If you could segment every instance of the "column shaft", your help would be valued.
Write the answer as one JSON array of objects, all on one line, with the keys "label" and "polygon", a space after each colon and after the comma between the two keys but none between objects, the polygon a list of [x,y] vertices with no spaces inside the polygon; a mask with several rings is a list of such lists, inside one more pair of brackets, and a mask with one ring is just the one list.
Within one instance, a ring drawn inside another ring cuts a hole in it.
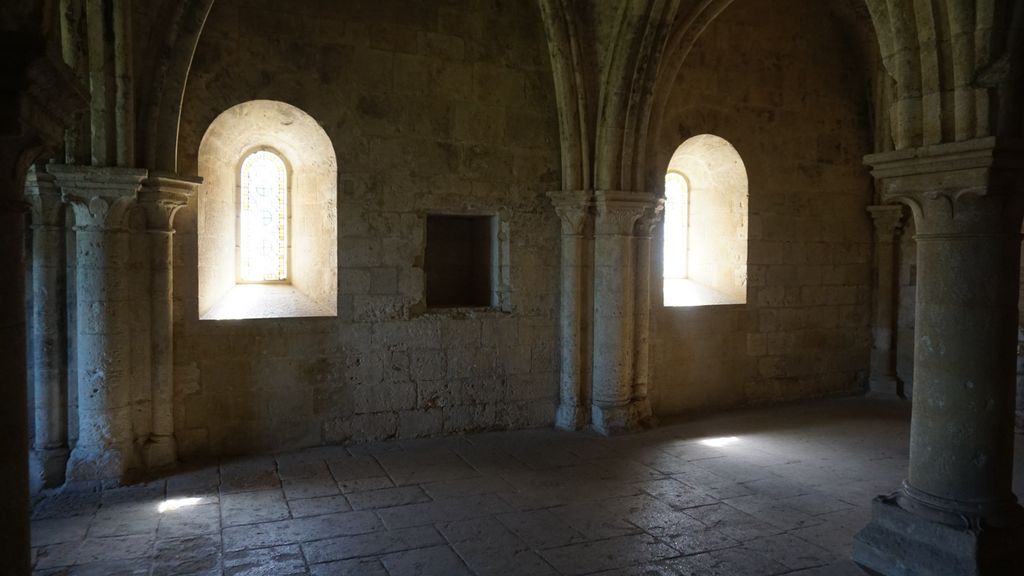
[{"label": "column shaft", "polygon": [[918,276],[916,314],[915,393],[911,431],[911,461],[908,484],[912,494],[928,502],[934,499],[953,510],[963,507],[965,512],[987,515],[1016,502],[1011,491],[1013,463],[1013,419],[1017,317],[1017,272],[1019,268],[1020,242],[1019,235],[933,235],[918,235]]},{"label": "column shaft", "polygon": [[875,251],[876,279],[873,291],[872,346],[869,387],[872,394],[893,397],[900,393],[895,360],[896,306],[897,291],[896,287],[897,247],[895,240],[902,225],[902,205],[882,205],[867,208],[873,218],[875,229]]},{"label": "column shaft", "polygon": [[586,285],[584,281],[586,240],[584,236],[587,226],[591,196],[589,192],[551,192],[549,196],[562,223],[560,286],[560,391],[559,406],[556,415],[556,426],[561,429],[574,430],[582,428],[588,420],[588,411],[584,409],[584,367],[585,349],[583,317],[586,294]]},{"label": "column shaft", "polygon": [[43,486],[54,487],[62,484],[68,455],[67,438],[67,420],[66,367],[65,362],[66,340],[62,321],[65,303],[59,288],[63,275],[64,229],[56,226],[40,225],[32,228],[33,261],[32,336],[31,352],[33,356],[34,371],[33,376],[35,429],[34,448],[35,465]]},{"label": "column shaft", "polygon": [[581,354],[582,337],[581,332],[582,262],[583,254],[581,237],[577,235],[563,235],[561,243],[561,312],[560,316],[561,336],[561,360],[560,403],[556,423],[558,427],[565,429],[577,429],[582,425],[581,402],[582,375]]},{"label": "column shaft", "polygon": [[595,239],[595,252],[594,383],[593,398],[596,405],[603,407],[620,407],[628,404],[632,396],[633,336],[633,303],[632,237],[625,235],[598,235]]},{"label": "column shaft", "polygon": [[126,282],[124,276],[128,235],[123,231],[81,227],[76,230],[77,337],[78,351],[77,357],[79,432],[78,442],[72,454],[68,472],[69,480],[121,479],[132,463],[131,452],[130,333],[126,324]]},{"label": "column shaft", "polygon": [[633,403],[637,406],[637,415],[642,425],[652,425],[654,419],[651,409],[649,397],[650,363],[650,304],[651,246],[653,230],[660,218],[663,211],[663,203],[659,201],[646,211],[638,223],[635,241],[636,282],[635,335]]},{"label": "column shaft", "polygon": [[150,264],[151,280],[150,299],[151,321],[152,429],[144,454],[147,466],[152,469],[171,467],[177,462],[176,443],[174,433],[173,326],[173,223],[175,214],[186,204],[201,182],[199,178],[186,178],[154,175],[144,182],[139,197],[139,204],[145,211],[150,242]]},{"label": "column shaft", "polygon": [[65,237],[63,204],[60,193],[50,176],[38,165],[30,169],[26,182],[26,196],[32,208],[31,242],[32,286],[29,351],[31,355],[34,369],[32,373],[34,434],[30,465],[32,487],[35,492],[44,487],[55,487],[63,484],[68,456],[66,357],[65,294],[62,289],[64,275]]},{"label": "column shaft", "polygon": [[173,407],[173,318],[172,296],[173,276],[173,233],[169,231],[151,230],[149,235],[151,246],[151,279],[152,383],[152,438],[147,450],[147,463],[151,468],[172,465],[176,459],[176,450],[174,436]]}]

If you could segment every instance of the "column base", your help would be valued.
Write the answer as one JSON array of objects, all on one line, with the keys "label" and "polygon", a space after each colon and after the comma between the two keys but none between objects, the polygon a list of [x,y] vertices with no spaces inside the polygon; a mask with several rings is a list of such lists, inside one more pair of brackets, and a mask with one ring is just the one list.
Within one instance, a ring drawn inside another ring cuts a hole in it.
[{"label": "column base", "polygon": [[560,430],[573,431],[580,430],[586,426],[586,414],[582,407],[577,405],[561,403],[557,410],[555,420],[555,427]]},{"label": "column base", "polygon": [[174,436],[154,436],[143,446],[143,457],[146,465],[149,470],[156,470],[172,468],[176,465],[177,461],[176,452],[176,442]]},{"label": "column base", "polygon": [[655,422],[648,399],[634,401],[622,406],[604,406],[596,405],[592,406],[591,426],[594,431],[607,436],[636,432],[654,426]]},{"label": "column base", "polygon": [[128,458],[124,450],[112,447],[103,448],[88,446],[76,446],[70,455],[67,466],[66,481],[70,483],[77,482],[101,481],[105,484],[121,484],[127,480]]},{"label": "column base", "polygon": [[1024,525],[1020,524],[1005,528],[993,528],[965,522],[960,525],[948,524],[925,518],[900,506],[898,494],[887,496],[879,496],[872,503],[872,521],[854,537],[852,559],[865,569],[883,576],[943,576],[954,574],[965,576],[998,576],[1019,574],[1019,548],[1024,539]]},{"label": "column base", "polygon": [[46,488],[54,488],[63,485],[69,457],[69,452],[66,448],[37,449],[30,452],[30,489],[34,493]]},{"label": "column base", "polygon": [[889,398],[896,399],[905,397],[901,392],[901,387],[900,382],[896,377],[888,375],[871,375],[869,381],[868,396],[880,398]]}]

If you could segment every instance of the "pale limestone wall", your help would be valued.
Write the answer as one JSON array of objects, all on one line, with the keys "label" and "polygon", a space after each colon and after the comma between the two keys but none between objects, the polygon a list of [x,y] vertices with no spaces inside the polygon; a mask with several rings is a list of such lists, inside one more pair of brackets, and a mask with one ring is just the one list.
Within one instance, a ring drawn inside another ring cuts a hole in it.
[{"label": "pale limestone wall", "polygon": [[865,207],[872,201],[872,182],[860,158],[871,150],[868,110],[870,68],[856,63],[855,51],[825,2],[746,0],[736,3],[707,28],[682,68],[662,124],[658,157],[665,167],[675,147],[693,135],[708,133],[727,139],[738,151],[748,170],[750,203],[748,304],[691,308],[661,307],[661,237],[656,233],[652,285],[653,397],[657,414],[668,415],[710,408],[854,392],[865,388],[869,366],[872,230]]},{"label": "pale limestone wall", "polygon": [[[197,320],[196,200],[178,214],[175,256],[175,429],[182,457],[274,449],[353,439],[436,435],[474,429],[549,426],[553,421],[558,383],[558,220],[543,194],[559,186],[558,121],[542,23],[534,3],[487,3],[470,0],[435,2],[323,2],[290,4],[286,18],[275,1],[217,0],[197,50],[184,102],[179,145],[180,172],[196,173],[199,141],[218,113],[252,98],[278,100],[302,108],[321,124],[335,146],[339,176],[338,221],[338,318],[214,321]],[[422,309],[424,215],[428,212],[498,214],[508,231],[510,312],[430,312]]]}]

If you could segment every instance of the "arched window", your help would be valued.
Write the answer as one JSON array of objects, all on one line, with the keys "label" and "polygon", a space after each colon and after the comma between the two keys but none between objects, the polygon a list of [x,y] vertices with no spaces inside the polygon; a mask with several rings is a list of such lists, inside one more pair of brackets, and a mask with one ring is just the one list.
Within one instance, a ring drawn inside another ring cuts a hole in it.
[{"label": "arched window", "polygon": [[288,223],[288,171],[283,158],[268,150],[258,150],[248,155],[242,163],[240,171],[239,238],[239,281],[244,282],[280,282],[288,280],[289,248]]},{"label": "arched window", "polygon": [[337,202],[338,170],[334,148],[328,135],[314,118],[288,103],[255,99],[232,107],[220,114],[209,127],[199,148],[198,167],[203,183],[197,198],[198,314],[200,320],[225,320],[337,316],[338,272]]},{"label": "arched window", "polygon": [[665,200],[663,267],[664,306],[694,306],[745,303],[747,282],[748,196],[747,174],[741,158],[733,146],[723,139],[712,135],[701,135],[687,140],[673,154],[665,179]]}]

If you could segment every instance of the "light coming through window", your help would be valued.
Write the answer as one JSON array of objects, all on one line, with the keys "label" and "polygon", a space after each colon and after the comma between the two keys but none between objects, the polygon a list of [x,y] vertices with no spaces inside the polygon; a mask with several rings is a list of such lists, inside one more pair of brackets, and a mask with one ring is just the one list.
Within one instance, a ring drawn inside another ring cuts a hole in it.
[{"label": "light coming through window", "polygon": [[239,248],[239,277],[242,282],[280,282],[288,279],[288,176],[284,161],[278,155],[266,150],[260,150],[249,155],[242,164],[240,177],[241,185]]}]

